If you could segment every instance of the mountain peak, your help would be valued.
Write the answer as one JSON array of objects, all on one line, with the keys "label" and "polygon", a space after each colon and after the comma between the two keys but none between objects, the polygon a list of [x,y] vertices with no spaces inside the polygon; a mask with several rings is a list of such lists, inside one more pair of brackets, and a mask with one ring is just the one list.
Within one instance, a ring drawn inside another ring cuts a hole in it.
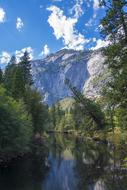
[{"label": "mountain peak", "polygon": [[[98,73],[102,73],[98,70],[100,69],[104,69],[103,63],[104,59],[101,51],[94,52],[89,50],[79,51],[64,49],[61,50],[48,56],[42,60],[40,60],[32,61],[32,71],[35,84],[35,86],[41,93],[44,98],[44,101],[50,105],[54,104],[58,101],[68,97],[72,97],[72,93],[71,92],[65,84],[64,82],[67,77],[71,82],[73,86],[77,87],[78,90],[86,92],[85,91],[85,83],[86,85],[87,91],[88,93],[90,87],[91,87],[90,79],[90,78],[96,76],[97,78]],[[95,76],[91,76],[91,70],[95,70],[94,75]],[[96,64],[100,64],[100,66],[98,65],[96,70]],[[92,69],[90,66],[92,61]],[[94,60],[95,58],[95,62],[94,64]],[[93,89],[93,93],[94,95],[94,91]]]}]

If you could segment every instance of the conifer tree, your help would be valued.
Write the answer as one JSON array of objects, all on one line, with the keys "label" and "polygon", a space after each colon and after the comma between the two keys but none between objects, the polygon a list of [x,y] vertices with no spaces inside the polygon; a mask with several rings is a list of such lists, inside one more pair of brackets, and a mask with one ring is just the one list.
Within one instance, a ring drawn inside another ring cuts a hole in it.
[{"label": "conifer tree", "polygon": [[102,29],[101,33],[102,33],[104,37],[107,37],[115,43],[116,43],[121,40],[125,40],[127,43],[127,14],[125,10],[125,8],[127,5],[127,1],[125,0],[100,0],[100,5],[104,6],[106,10],[106,15],[102,20],[101,25],[102,23]]},{"label": "conifer tree", "polygon": [[3,73],[1,67],[0,70],[0,85],[3,81]]},{"label": "conifer tree", "polygon": [[31,71],[31,64],[29,54],[26,50],[24,54],[21,58],[21,60],[19,64],[22,69],[22,73],[24,81],[25,86],[31,86],[33,83]]},{"label": "conifer tree", "polygon": [[[107,58],[106,62],[111,73],[111,79],[108,84],[106,89],[105,90],[105,95],[107,99],[111,112],[115,109],[113,108],[121,109],[124,114],[127,110],[127,58],[127,11],[126,13],[125,8],[127,5],[127,1],[125,0],[112,0],[104,1],[105,0],[101,1],[101,5],[105,6],[106,10],[106,14],[102,21],[101,20],[102,27],[101,34],[102,32],[104,38],[109,39],[111,43],[108,48],[105,49],[104,52]],[[121,119],[122,121],[122,116]]]},{"label": "conifer tree", "polygon": [[12,91],[14,83],[14,77],[13,79],[15,71],[17,66],[16,65],[16,60],[15,56],[12,56],[8,64],[5,69],[4,78],[3,76],[4,80],[3,78],[4,82],[4,85],[7,90],[7,91],[12,97]]}]

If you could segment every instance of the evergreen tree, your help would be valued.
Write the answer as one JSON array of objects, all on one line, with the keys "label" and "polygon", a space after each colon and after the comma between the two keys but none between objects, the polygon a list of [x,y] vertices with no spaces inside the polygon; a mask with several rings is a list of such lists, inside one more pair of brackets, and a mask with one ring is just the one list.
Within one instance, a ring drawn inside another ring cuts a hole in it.
[{"label": "evergreen tree", "polygon": [[0,70],[0,85],[3,81],[3,73],[1,67]]},{"label": "evergreen tree", "polygon": [[104,129],[105,125],[105,118],[104,114],[101,109],[99,105],[100,104],[98,104],[91,100],[85,97],[81,92],[76,89],[76,87],[73,87],[68,78],[67,80],[66,78],[65,82],[66,86],[67,84],[68,86],[73,93],[74,95],[74,97],[76,101],[80,106],[81,110],[85,117],[86,116],[87,116],[91,118],[96,126],[97,126],[98,129]]},{"label": "evergreen tree", "polygon": [[57,121],[56,118],[56,106],[54,104],[51,108],[50,112],[51,122],[53,124],[53,128],[57,127],[56,126]]},{"label": "evergreen tree", "polygon": [[21,69],[20,65],[17,65],[17,66],[14,73],[13,74],[12,78],[13,78],[12,89],[12,97],[18,100],[19,99],[23,99],[25,95],[26,90],[25,85],[24,77],[22,67]]},{"label": "evergreen tree", "polygon": [[10,61],[6,67],[5,69],[4,78],[3,76],[4,80],[3,78],[4,82],[4,85],[7,90],[7,91],[12,97],[12,92],[14,81],[14,76],[16,69],[17,65],[16,67],[16,60],[15,56],[12,56]]},{"label": "evergreen tree", "polygon": [[24,98],[27,88],[33,84],[31,72],[31,66],[29,56],[27,50],[22,57],[20,62],[16,64],[16,60],[15,56],[12,56],[12,57],[5,70],[4,79],[4,83],[5,87],[9,93],[13,98],[19,99]]},{"label": "evergreen tree", "polygon": [[[126,4],[127,6],[127,1],[125,0],[112,0],[107,1],[101,1],[101,5],[105,6],[106,10],[107,8],[106,15],[101,22],[102,26],[101,34],[102,33],[104,38],[108,38],[111,40],[112,44],[108,45],[110,46],[104,50],[104,52],[107,58],[106,62],[111,73],[111,79],[107,85],[107,87],[104,91],[104,95],[107,99],[107,102],[108,106],[106,107],[110,107],[111,123],[113,123],[113,116],[118,109],[121,109],[123,113],[127,111],[127,61],[126,63],[127,57],[127,23],[127,14],[125,10]],[[121,119],[122,121],[122,116]]]},{"label": "evergreen tree", "polygon": [[116,43],[120,40],[123,39],[127,41],[127,14],[124,8],[126,7],[127,3],[127,1],[125,0],[100,0],[100,5],[103,5],[106,9],[106,15],[103,19],[101,23],[103,27],[101,32],[105,38],[106,37],[107,37],[115,43]]},{"label": "evergreen tree", "polygon": [[28,152],[29,148],[29,144],[31,140],[33,128],[32,130],[31,120],[31,117],[29,116],[25,106],[23,102],[21,101],[16,102],[13,98],[9,97],[6,93],[6,90],[2,87],[0,85],[0,160],[1,158],[4,162],[5,161],[14,157],[16,157],[25,153]]},{"label": "evergreen tree", "polygon": [[30,114],[32,118],[32,122],[35,135],[37,133],[41,134],[46,128],[47,125],[49,121],[48,107],[42,103],[42,97],[39,92],[36,91],[38,90],[32,89],[30,87],[28,88],[27,89],[25,93],[24,101],[29,114]]},{"label": "evergreen tree", "polygon": [[26,50],[24,54],[21,58],[21,60],[19,64],[22,69],[22,73],[24,81],[22,82],[26,85],[24,86],[31,86],[33,83],[31,71],[31,64],[29,55],[27,51]]}]

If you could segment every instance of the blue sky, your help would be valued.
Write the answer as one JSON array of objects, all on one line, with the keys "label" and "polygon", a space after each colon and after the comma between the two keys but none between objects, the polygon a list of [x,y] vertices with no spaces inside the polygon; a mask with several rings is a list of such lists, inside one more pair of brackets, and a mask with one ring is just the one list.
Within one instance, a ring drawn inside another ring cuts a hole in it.
[{"label": "blue sky", "polygon": [[96,49],[100,47],[105,46],[107,42],[103,41],[100,36],[99,31],[100,24],[99,21],[103,17],[105,13],[104,9],[99,7],[98,0],[0,0],[0,63],[2,64],[6,63],[9,59],[12,54],[16,54],[17,58],[18,59],[26,49],[30,52],[31,58],[41,58],[49,54],[57,51],[63,48],[82,50],[88,48]]}]

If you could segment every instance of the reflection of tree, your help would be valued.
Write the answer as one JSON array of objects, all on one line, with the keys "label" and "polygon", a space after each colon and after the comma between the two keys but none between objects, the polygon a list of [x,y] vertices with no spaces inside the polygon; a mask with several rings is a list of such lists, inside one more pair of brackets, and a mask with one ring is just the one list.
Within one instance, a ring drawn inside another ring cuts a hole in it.
[{"label": "reflection of tree", "polygon": [[61,135],[57,134],[59,135],[51,135],[49,139],[48,144],[50,151],[54,158],[57,158],[61,157],[63,152],[64,152],[64,150],[68,149],[72,149],[73,146],[74,148],[74,143],[75,145],[74,141],[73,137],[72,137],[68,135]]},{"label": "reflection of tree", "polygon": [[45,165],[45,157],[46,157],[48,153],[46,148],[41,144],[34,144],[33,150],[31,154],[30,155],[16,161],[14,161],[6,168],[0,169],[0,189],[4,190],[8,190],[12,189],[15,190],[19,190],[23,189],[24,190],[28,190],[28,189],[32,190],[36,189],[41,190],[41,186],[42,182],[45,178],[46,174],[47,174],[48,170]]},{"label": "reflection of tree", "polygon": [[120,151],[113,149],[112,151],[105,145],[97,144],[90,142],[85,142],[82,145],[77,142],[76,141],[75,149],[74,153],[75,151],[76,164],[74,169],[76,176],[78,179],[77,187],[81,190],[95,188],[93,189],[110,190],[126,190],[127,188],[127,170],[123,169],[121,171],[121,162],[124,158]]},{"label": "reflection of tree", "polygon": [[[103,144],[98,144],[94,142],[75,137],[71,135],[62,135],[58,134],[56,135],[52,135],[48,138],[46,142],[46,146],[41,143],[34,143],[32,154],[28,157],[19,160],[10,164],[9,168],[3,169],[5,170],[0,169],[0,189],[5,190],[22,190],[42,190],[42,183],[46,189],[44,190],[49,189],[53,186],[54,189],[67,189],[68,187],[72,190],[92,190],[90,189],[99,190],[127,190],[127,171],[125,167],[125,163],[127,164],[127,157],[125,149],[120,148],[118,149],[114,148],[110,148]],[[45,166],[45,160],[49,161],[50,168]],[[126,158],[124,162],[122,161]]]},{"label": "reflection of tree", "polygon": [[122,147],[118,149],[118,148],[113,147],[112,151],[110,151],[111,153],[111,159],[110,163],[111,162],[108,168],[105,173],[105,178],[104,180],[107,187],[107,189],[112,190],[126,190],[127,188],[127,170],[126,166],[123,165],[124,162],[122,161],[126,158],[126,154],[127,150],[122,151]]},{"label": "reflection of tree", "polygon": [[82,147],[77,141],[75,147],[75,151],[76,165],[74,169],[75,169],[76,176],[79,180],[77,185],[80,190],[88,189],[88,187],[91,187],[92,189],[93,184],[95,184],[101,177],[104,172],[104,168],[108,165],[109,157],[109,153],[108,153],[105,145],[98,145],[94,143],[86,141],[87,142],[82,143]]}]

